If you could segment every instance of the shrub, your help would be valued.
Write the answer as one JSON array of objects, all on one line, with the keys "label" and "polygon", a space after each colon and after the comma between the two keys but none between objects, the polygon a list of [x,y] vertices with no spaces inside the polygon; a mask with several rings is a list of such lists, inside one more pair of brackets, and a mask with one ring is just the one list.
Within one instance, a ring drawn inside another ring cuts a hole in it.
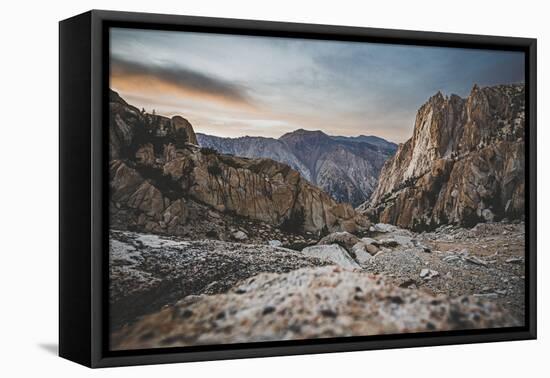
[{"label": "shrub", "polygon": [[222,169],[217,161],[212,163],[207,167],[208,173],[214,176],[220,176],[222,173]]},{"label": "shrub", "polygon": [[496,186],[496,187],[492,196],[484,199],[487,207],[493,212],[495,221],[500,221],[505,215],[505,204],[502,199],[502,191],[500,186]]},{"label": "shrub", "polygon": [[171,175],[164,174],[163,169],[158,167],[154,167],[138,164],[135,168],[144,178],[148,180],[167,197],[171,200],[175,200],[181,198],[185,196],[185,192],[180,181],[181,180],[174,180]]},{"label": "shrub", "polygon": [[482,217],[478,216],[475,210],[470,210],[465,213],[461,222],[461,225],[464,227],[469,228],[473,227],[479,223],[483,222],[484,220]]},{"label": "shrub", "polygon": [[242,168],[240,161],[239,163],[239,158],[237,158],[230,156],[219,155],[219,160],[224,164],[230,167],[237,169]]},{"label": "shrub", "polygon": [[216,149],[208,147],[205,147],[201,148],[201,153],[205,155],[218,155],[218,151]]},{"label": "shrub", "polygon": [[428,232],[433,231],[437,226],[436,222],[432,222],[431,220],[426,221],[425,219],[421,218],[415,218],[413,221],[412,227],[411,227],[413,231],[417,233]]},{"label": "shrub", "polygon": [[438,225],[441,226],[441,225],[445,225],[449,224],[449,220],[447,214],[443,212],[440,216]]}]

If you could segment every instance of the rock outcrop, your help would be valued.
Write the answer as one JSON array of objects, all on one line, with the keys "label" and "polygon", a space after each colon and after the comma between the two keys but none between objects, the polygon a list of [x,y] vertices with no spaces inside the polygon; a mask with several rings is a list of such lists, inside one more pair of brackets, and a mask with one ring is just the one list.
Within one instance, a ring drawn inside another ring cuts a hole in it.
[{"label": "rock outcrop", "polygon": [[252,159],[220,154],[211,149],[198,147],[196,137],[190,124],[184,119],[178,116],[169,119],[158,115],[150,115],[127,104],[116,93],[111,92],[111,123],[110,170],[111,216],[116,224],[137,230],[183,235],[183,227],[189,220],[189,202],[200,203],[220,212],[265,222],[272,225],[298,232],[343,231],[353,232],[367,228],[368,223],[365,217],[355,212],[351,205],[337,202],[324,192],[301,177],[299,173],[287,165],[268,159]]},{"label": "rock outcrop", "polygon": [[139,317],[158,310],[166,305],[173,304],[183,297],[222,293],[227,291],[240,281],[262,272],[284,273],[301,268],[328,265],[330,262],[287,249],[267,246],[225,242],[209,240],[191,241],[170,237],[139,233],[119,231],[111,231],[110,236],[110,322],[113,330],[118,329],[125,324],[135,322]]},{"label": "rock outcrop", "polygon": [[510,326],[512,319],[496,305],[481,298],[471,297],[449,298],[443,295],[434,296],[421,291],[399,288],[388,284],[380,277],[357,271],[347,271],[338,267],[305,268],[282,274],[262,273],[240,283],[227,293],[210,296],[188,296],[177,303],[148,316],[114,334],[112,340],[112,350],[269,341],[372,335],[499,327]]},{"label": "rock outcrop", "polygon": [[303,177],[329,194],[337,201],[349,203],[356,206],[368,199],[376,186],[377,178],[386,159],[393,155],[398,146],[382,139],[370,136],[352,137],[336,137],[330,136],[320,131],[309,131],[300,129],[284,135],[278,139],[257,137],[223,138],[201,134],[197,135],[201,146],[212,148],[224,154],[254,158],[263,157],[287,164],[300,173]]},{"label": "rock outcrop", "polygon": [[406,143],[400,145],[395,155],[385,163],[378,181],[378,185],[369,202],[358,208],[378,221],[420,230],[432,228],[438,225],[452,223],[470,226],[482,221],[522,218],[524,213],[525,175],[524,129],[525,123],[525,89],[523,84],[479,88],[475,85],[466,100],[455,95],[446,98],[439,92],[418,110],[413,135]]},{"label": "rock outcrop", "polygon": [[115,92],[110,90],[110,98],[109,155],[111,160],[115,159],[128,158],[134,159],[137,149],[154,141],[156,142],[156,146],[151,146],[151,148],[159,146],[169,141],[177,141],[179,145],[187,143],[198,145],[197,138],[191,125],[187,120],[180,116],[176,116],[169,118],[158,115],[147,113],[129,104]]},{"label": "rock outcrop", "polygon": [[332,233],[324,237],[319,241],[318,245],[324,245],[337,244],[341,246],[347,250],[347,251],[351,251],[354,245],[358,243],[361,240],[356,236],[345,231],[343,232],[338,232]]}]

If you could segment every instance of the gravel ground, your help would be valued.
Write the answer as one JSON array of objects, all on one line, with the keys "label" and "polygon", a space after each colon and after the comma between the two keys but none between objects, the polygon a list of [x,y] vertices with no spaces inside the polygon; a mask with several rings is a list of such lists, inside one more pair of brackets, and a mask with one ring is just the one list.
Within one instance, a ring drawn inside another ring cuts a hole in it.
[{"label": "gravel ground", "polygon": [[[525,230],[523,224],[511,224],[496,223],[492,224],[481,224],[470,230],[449,227],[435,232],[417,235],[409,233],[418,244],[428,247],[429,253],[423,248],[405,248],[400,246],[381,252],[362,267],[367,271],[384,275],[400,286],[422,288],[436,294],[445,294],[450,296],[471,295],[486,299],[497,303],[510,312],[517,321],[518,326],[523,325],[524,318],[525,274]],[[404,229],[391,233],[378,234],[374,239],[391,238],[395,235],[407,233]],[[434,277],[426,279],[420,276],[423,268],[437,272]]]},{"label": "gravel ground", "polygon": [[188,295],[224,293],[238,282],[262,272],[282,273],[305,267],[328,265],[329,262],[301,255],[295,251],[264,245],[255,245],[207,240],[191,241],[148,234],[142,234],[124,231],[111,231],[110,236],[110,313],[111,329],[115,330],[126,323],[134,321],[140,316],[155,311]]},{"label": "gravel ground", "polygon": [[[429,233],[418,234],[386,225],[375,226],[368,236],[361,240],[363,260],[348,246],[337,249],[356,257],[357,270],[333,266],[339,262],[308,256],[299,251],[267,245],[208,240],[191,241],[177,238],[113,230],[110,235],[110,303],[112,346],[119,349],[147,347],[340,336],[508,326],[520,326],[524,323],[525,265],[525,232],[523,224],[492,223],[478,225],[471,230],[448,226]],[[354,290],[368,293],[363,304],[356,303]],[[184,310],[189,306],[193,307],[192,314]]]}]

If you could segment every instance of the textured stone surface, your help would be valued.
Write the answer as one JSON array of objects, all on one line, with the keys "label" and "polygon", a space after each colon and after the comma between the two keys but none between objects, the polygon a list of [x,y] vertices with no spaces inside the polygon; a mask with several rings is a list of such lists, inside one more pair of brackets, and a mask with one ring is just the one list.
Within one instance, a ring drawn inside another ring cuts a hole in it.
[{"label": "textured stone surface", "polygon": [[[326,294],[321,289],[328,283],[323,279],[326,272],[313,284],[302,287],[300,282],[309,280],[309,273],[290,278],[284,275],[273,279],[278,282],[276,286],[269,284],[242,288],[242,281],[264,272],[282,273],[336,263],[329,259],[306,256],[301,252],[278,247],[206,240],[186,240],[149,234],[113,231],[110,236],[111,324],[116,348],[132,347],[152,343],[162,346],[167,342],[164,335],[152,336],[145,331],[157,330],[168,319],[142,322],[139,317],[164,311],[165,306],[172,306],[181,300],[179,312],[192,303],[206,301],[214,306],[218,301],[216,294],[222,294],[220,301],[229,304],[233,294],[252,296],[241,298],[245,303],[254,303],[266,313],[272,312],[274,292],[290,297],[306,290],[307,301],[302,307],[311,309],[306,312],[321,311],[330,319],[346,322],[356,314],[355,307],[348,302],[347,288],[357,282],[355,275],[339,275],[335,282],[340,282]],[[463,295],[474,297],[476,305],[468,322],[453,325],[454,329],[473,327],[498,326],[499,323],[486,323],[487,318],[475,316],[478,307],[490,309],[492,322],[497,314],[507,326],[520,326],[524,324],[525,276],[525,231],[524,224],[482,223],[471,229],[446,226],[429,233],[417,234],[399,229],[368,238],[358,244],[373,246],[382,240],[393,239],[407,233],[415,244],[428,246],[433,252],[427,253],[420,247],[407,248],[397,243],[390,247],[382,247],[376,255],[361,261],[361,254],[356,252],[356,260],[361,268],[353,267],[362,277],[369,273],[384,278],[386,289],[393,290],[398,287],[414,289],[410,297],[427,298],[434,294],[444,307],[458,302]],[[299,306],[287,314],[282,306],[277,321],[288,325],[289,338],[298,338],[307,334],[299,332],[294,334],[292,324],[311,325],[323,324],[328,331],[328,323],[301,317],[305,311]],[[230,329],[239,329],[242,317],[230,317],[223,323],[211,323],[208,330],[198,327],[186,342],[195,344],[203,331],[216,337]],[[249,323],[257,313],[253,312],[247,314],[242,337],[275,339],[282,335]],[[410,309],[408,300],[395,299],[396,307],[391,311],[402,319],[409,319],[414,324],[424,323],[423,312]],[[395,318],[385,313],[370,320],[356,318],[351,329],[359,330],[373,320],[390,327]],[[385,295],[369,297],[369,307],[360,311],[374,311],[383,307],[388,299]],[[346,256],[342,246],[319,246],[332,252],[326,256]],[[348,336],[351,328],[339,327],[333,329],[334,335]],[[200,321],[200,313],[184,312],[196,326]],[[234,306],[246,313],[247,306],[241,302],[234,302]],[[328,299],[338,310],[336,317],[333,307],[327,308],[322,305]],[[445,329],[448,325],[444,320],[432,326]],[[310,295],[320,303],[309,308]],[[425,280],[423,272],[438,271]],[[434,303],[421,301],[419,306],[429,307]],[[231,332],[221,342],[228,340],[235,334]],[[326,337],[324,331],[312,337]]]},{"label": "textured stone surface", "polygon": [[178,135],[183,135],[188,143],[198,145],[198,141],[192,126],[189,121],[180,116],[175,116],[171,118],[171,124]]},{"label": "textured stone surface", "polygon": [[510,325],[511,318],[492,303],[481,298],[469,297],[449,298],[445,296],[434,296],[418,290],[403,289],[385,283],[383,279],[366,273],[348,271],[333,267],[301,269],[284,274],[263,273],[242,282],[225,294],[185,298],[176,304],[163,309],[116,333],[111,340],[113,349],[129,349],[211,344],[303,339],[330,337],[355,336],[466,329],[504,327]]},{"label": "textured stone surface", "polygon": [[355,259],[359,264],[363,264],[367,263],[372,260],[372,256],[377,252],[378,252],[378,248],[377,248],[372,245],[367,244],[363,242],[357,242],[352,248],[352,252],[355,257]]},{"label": "textured stone surface", "polygon": [[188,295],[213,294],[227,291],[239,281],[262,272],[271,272],[282,273],[305,267],[326,265],[330,262],[291,250],[263,245],[254,245],[207,240],[189,241],[150,234],[116,231],[111,231],[110,236],[110,308],[112,329],[116,329],[126,323],[135,321],[138,317],[159,309]]},{"label": "textured stone surface", "polygon": [[319,245],[308,247],[302,250],[302,255],[322,259],[345,268],[351,269],[360,268],[360,267],[357,263],[344,248],[337,244],[331,244],[329,245]]},{"label": "textured stone surface", "polygon": [[455,223],[472,226],[481,221],[522,218],[524,211],[524,196],[525,162],[524,158],[525,92],[524,84],[480,88],[475,85],[466,100],[457,96],[445,97],[439,92],[418,110],[412,138],[400,146],[395,156],[386,162],[379,178],[379,183],[368,204],[361,205],[361,209],[380,221],[418,230],[440,224]]}]

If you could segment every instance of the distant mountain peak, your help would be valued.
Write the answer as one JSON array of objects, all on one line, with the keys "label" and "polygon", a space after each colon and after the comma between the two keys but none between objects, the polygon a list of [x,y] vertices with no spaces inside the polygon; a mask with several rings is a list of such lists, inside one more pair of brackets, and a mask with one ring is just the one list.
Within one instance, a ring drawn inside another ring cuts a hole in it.
[{"label": "distant mountain peak", "polygon": [[338,137],[330,136],[320,130],[311,130],[299,129],[285,134],[278,139],[259,137],[221,138],[198,133],[197,137],[201,146],[215,149],[221,153],[252,158],[269,158],[288,165],[298,171],[302,176],[328,193],[336,200],[357,205],[368,199],[376,184],[379,173],[385,160],[395,152],[397,145],[375,136],[346,137]]},{"label": "distant mountain peak", "polygon": [[301,128],[290,132],[286,133],[279,138],[280,139],[282,140],[287,139],[293,137],[323,137],[330,138],[327,134],[320,130],[308,130]]}]

